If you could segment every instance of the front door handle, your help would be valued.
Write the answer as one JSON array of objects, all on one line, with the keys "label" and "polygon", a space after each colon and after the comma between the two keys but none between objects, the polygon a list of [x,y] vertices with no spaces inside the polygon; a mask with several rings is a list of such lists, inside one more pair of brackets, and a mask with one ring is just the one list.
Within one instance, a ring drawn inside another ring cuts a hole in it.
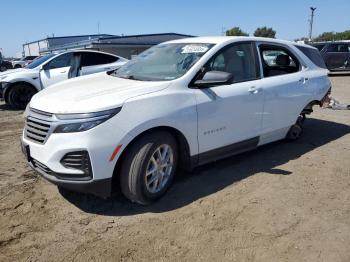
[{"label": "front door handle", "polygon": [[68,71],[62,71],[59,73],[66,73]]},{"label": "front door handle", "polygon": [[305,83],[310,79],[307,77],[302,77],[298,80],[300,81],[298,82]]},{"label": "front door handle", "polygon": [[249,88],[248,91],[253,94],[256,94],[262,91],[262,88],[258,88],[254,86],[253,86]]}]

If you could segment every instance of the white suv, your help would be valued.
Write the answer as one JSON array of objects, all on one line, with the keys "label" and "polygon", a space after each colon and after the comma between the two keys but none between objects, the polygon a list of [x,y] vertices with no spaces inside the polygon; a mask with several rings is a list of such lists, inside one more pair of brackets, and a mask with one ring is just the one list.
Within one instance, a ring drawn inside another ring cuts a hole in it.
[{"label": "white suv", "polygon": [[[43,91],[34,96],[25,112],[26,121],[22,139],[23,150],[31,167],[52,183],[68,189],[91,193],[103,197],[109,197],[114,184],[119,184],[124,195],[131,200],[143,204],[150,203],[163,195],[170,185],[179,166],[189,169],[202,164],[239,153],[283,138],[296,139],[301,133],[304,116],[312,111],[312,105],[320,104],[330,90],[331,85],[322,59],[315,48],[290,42],[251,37],[199,37],[166,42],[151,48],[112,73],[101,73],[70,80]],[[276,57],[271,59],[272,52]]]},{"label": "white suv", "polygon": [[52,53],[35,60],[25,68],[10,70],[0,74],[0,98],[2,98],[12,107],[16,109],[24,109],[27,104],[35,93],[45,88],[61,81],[76,77],[99,72],[117,69],[128,61],[127,59],[114,55],[102,52],[87,50],[75,50],[58,53]]}]

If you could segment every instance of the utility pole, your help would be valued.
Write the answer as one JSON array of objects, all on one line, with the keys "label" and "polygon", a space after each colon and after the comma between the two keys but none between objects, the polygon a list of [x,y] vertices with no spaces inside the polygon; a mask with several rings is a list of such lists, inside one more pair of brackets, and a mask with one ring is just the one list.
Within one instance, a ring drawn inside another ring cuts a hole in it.
[{"label": "utility pole", "polygon": [[226,34],[226,29],[223,25],[221,29],[223,29],[221,31],[221,35],[225,36]]},{"label": "utility pole", "polygon": [[312,41],[312,37],[313,23],[314,13],[316,9],[316,7],[310,7],[311,13],[310,23],[309,32],[309,39],[310,43]]},{"label": "utility pole", "polygon": [[98,34],[100,34],[100,23],[99,21],[97,25],[98,29]]}]

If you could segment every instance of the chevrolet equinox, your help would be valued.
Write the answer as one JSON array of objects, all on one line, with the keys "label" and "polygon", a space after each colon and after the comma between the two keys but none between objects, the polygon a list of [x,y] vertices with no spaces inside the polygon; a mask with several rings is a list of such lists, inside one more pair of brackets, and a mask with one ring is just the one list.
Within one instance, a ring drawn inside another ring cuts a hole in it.
[{"label": "chevrolet equinox", "polygon": [[25,111],[25,126],[22,138],[22,149],[30,166],[46,179],[61,187],[71,190],[89,193],[105,198],[111,196],[113,185],[118,185],[125,196],[133,202],[148,204],[161,197],[171,184],[177,169],[181,167],[187,169],[252,149],[274,141],[284,139],[295,140],[301,135],[305,114],[311,113],[314,105],[320,105],[330,90],[331,84],[327,76],[328,72],[317,48],[285,41],[252,37],[197,37],[165,42],[150,48],[117,70],[85,76],[62,82],[45,89],[34,96]]}]

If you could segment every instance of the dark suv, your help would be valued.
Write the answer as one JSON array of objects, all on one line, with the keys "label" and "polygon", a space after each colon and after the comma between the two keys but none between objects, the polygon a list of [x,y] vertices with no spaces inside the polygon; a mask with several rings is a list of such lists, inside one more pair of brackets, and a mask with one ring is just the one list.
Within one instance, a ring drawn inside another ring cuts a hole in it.
[{"label": "dark suv", "polygon": [[330,71],[350,71],[350,42],[342,42],[338,41],[340,42],[331,42],[317,43],[313,43],[312,46],[317,47],[320,52],[324,60],[327,67]]},{"label": "dark suv", "polygon": [[3,58],[1,52],[0,53],[0,72],[2,72],[8,70],[8,69],[12,69],[12,64],[10,62],[3,60]]}]

